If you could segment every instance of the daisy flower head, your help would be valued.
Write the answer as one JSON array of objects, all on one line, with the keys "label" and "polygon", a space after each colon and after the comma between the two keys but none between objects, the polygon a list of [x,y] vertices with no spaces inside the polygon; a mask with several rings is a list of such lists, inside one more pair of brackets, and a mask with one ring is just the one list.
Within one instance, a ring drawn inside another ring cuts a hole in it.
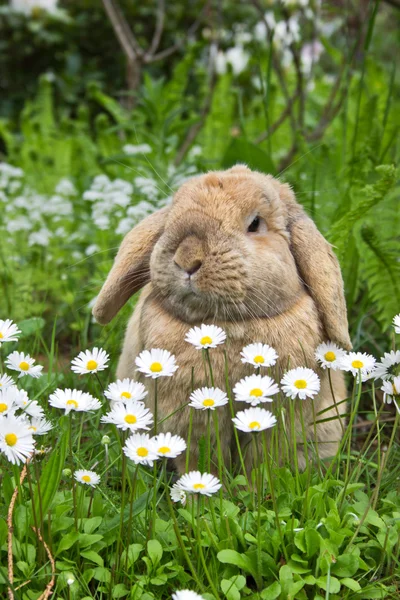
[{"label": "daisy flower head", "polygon": [[346,355],[346,351],[342,349],[336,344],[332,342],[323,342],[316,348],[315,355],[317,362],[321,365],[323,369],[327,369],[326,368],[335,370],[340,367],[340,361],[342,357]]},{"label": "daisy flower head", "polygon": [[127,457],[137,464],[147,465],[151,467],[158,458],[157,454],[154,452],[152,443],[148,434],[144,434],[134,433],[126,441],[123,450]]},{"label": "daisy flower head", "polygon": [[251,364],[256,368],[263,366],[264,367],[269,367],[275,365],[278,358],[278,354],[276,353],[275,349],[266,344],[260,343],[253,343],[244,347],[241,353],[242,358],[241,359],[242,363],[246,363]]},{"label": "daisy flower head", "polygon": [[107,398],[112,402],[142,401],[146,397],[147,393],[145,387],[142,383],[136,382],[129,378],[125,378],[122,380],[118,380],[114,383],[110,384],[104,393]]},{"label": "daisy flower head", "polygon": [[202,324],[199,328],[196,326],[190,329],[185,337],[185,341],[193,345],[197,349],[215,348],[216,346],[225,342],[226,338],[226,334],[219,326]]},{"label": "daisy flower head", "polygon": [[146,350],[140,353],[138,357],[136,357],[135,362],[138,370],[146,375],[146,377],[156,378],[164,376],[172,376],[178,368],[175,361],[175,356],[166,350],[158,349],[151,349],[150,351]]},{"label": "daisy flower head", "polygon": [[182,505],[185,505],[187,497],[186,498],[186,493],[176,482],[172,487],[170,491],[170,495],[171,499],[174,503],[181,502]]},{"label": "daisy flower head", "polygon": [[1,376],[0,377],[0,392],[11,386],[15,386],[15,383],[13,379],[9,376],[5,374]]},{"label": "daisy flower head", "polygon": [[274,400],[271,397],[279,392],[279,387],[270,376],[263,376],[258,374],[254,374],[244,378],[237,383],[233,389],[236,401],[243,401],[255,406],[263,402],[271,402]]},{"label": "daisy flower head", "polygon": [[130,401],[126,403],[117,403],[113,406],[112,410],[101,418],[101,422],[114,424],[120,429],[124,431],[129,430],[133,432],[139,430],[139,429],[148,430],[153,423],[153,416],[148,408],[146,408],[143,402]]},{"label": "daisy flower head", "polygon": [[349,352],[347,356],[342,357],[340,363],[340,367],[342,370],[349,371],[356,377],[360,372],[364,382],[371,375],[374,370],[376,361],[374,357],[366,353],[356,352]]},{"label": "daisy flower head", "polygon": [[26,462],[26,460],[33,452],[35,443],[32,434],[29,430],[25,419],[11,414],[0,419],[0,452],[4,453],[9,461],[13,464],[18,464]]},{"label": "daisy flower head", "polygon": [[50,395],[49,399],[49,403],[51,406],[65,410],[65,414],[69,414],[71,411],[86,412],[100,409],[101,405],[100,401],[96,399],[88,393],[79,390],[66,388],[68,389],[56,389],[55,392]]},{"label": "daisy flower head", "polygon": [[25,376],[23,375],[28,375],[34,378],[38,378],[43,374],[41,373],[43,366],[38,365],[34,365],[35,361],[31,356],[17,351],[15,351],[8,355],[6,361],[6,365],[9,369],[14,370],[19,372],[19,378]]},{"label": "daisy flower head", "polygon": [[49,421],[44,418],[33,418],[27,422],[28,428],[33,436],[38,435],[44,435],[53,429],[53,425]]},{"label": "daisy flower head", "polygon": [[173,435],[169,432],[165,433],[161,433],[151,439],[152,448],[159,458],[175,458],[179,455],[186,450],[187,445],[184,439],[177,435]]},{"label": "daisy flower head", "polygon": [[78,374],[87,374],[99,372],[107,368],[107,364],[109,361],[109,355],[101,348],[94,347],[92,351],[88,350],[82,351],[71,361],[71,370]]},{"label": "daisy flower head", "polygon": [[383,401],[389,404],[400,395],[400,376],[396,376],[392,381],[386,380],[383,381],[383,385],[380,389],[384,392],[383,397]]},{"label": "daisy flower head", "polygon": [[400,334],[400,313],[393,318],[393,324],[395,331],[395,333]]},{"label": "daisy flower head", "polygon": [[204,387],[199,389],[194,390],[190,396],[190,401],[189,406],[196,409],[201,410],[213,410],[228,403],[228,397],[223,391],[218,388],[212,388]]},{"label": "daisy flower head", "polygon": [[376,363],[375,368],[372,373],[373,377],[376,379],[380,378],[385,380],[400,373],[400,351],[392,351],[388,353],[384,353],[384,357],[381,357],[380,362]]},{"label": "daisy flower head", "polygon": [[304,367],[299,367],[290,370],[284,375],[281,381],[282,389],[287,397],[294,399],[297,397],[303,400],[308,397],[312,398],[320,391],[320,380],[317,374],[311,369]]},{"label": "daisy flower head", "polygon": [[11,413],[14,414],[19,407],[15,402],[15,398],[13,394],[7,393],[7,389],[1,390],[0,388],[0,417],[3,417]]},{"label": "daisy flower head", "polygon": [[202,596],[190,590],[181,590],[175,591],[172,595],[172,600],[204,600]]},{"label": "daisy flower head", "polygon": [[271,428],[276,425],[277,419],[271,412],[259,407],[252,407],[238,412],[232,420],[236,428],[244,432],[259,432]]},{"label": "daisy flower head", "polygon": [[18,335],[22,332],[18,328],[16,324],[15,325],[11,319],[1,320],[0,318],[0,346],[4,342],[18,341]]},{"label": "daisy flower head", "polygon": [[89,470],[80,469],[75,471],[74,477],[78,482],[94,487],[100,482],[100,476],[96,472]]},{"label": "daisy flower head", "polygon": [[198,493],[204,495],[210,496],[218,491],[222,487],[219,479],[212,475],[207,473],[201,473],[198,471],[192,471],[182,476],[176,484],[184,491],[188,493]]}]

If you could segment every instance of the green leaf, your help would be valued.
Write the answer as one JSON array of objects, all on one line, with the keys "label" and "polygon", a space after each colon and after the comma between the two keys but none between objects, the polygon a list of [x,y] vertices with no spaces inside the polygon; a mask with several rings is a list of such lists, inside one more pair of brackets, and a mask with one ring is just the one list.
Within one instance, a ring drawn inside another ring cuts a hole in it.
[{"label": "green leaf", "polygon": [[112,598],[121,598],[127,595],[129,592],[128,588],[122,583],[120,583],[113,587],[112,596]]},{"label": "green leaf", "polygon": [[225,549],[227,550],[222,550],[216,555],[219,561],[225,564],[231,564],[237,566],[246,572],[254,576],[252,577],[257,577],[257,574],[253,568],[251,560],[245,555],[233,550]]},{"label": "green leaf", "polygon": [[103,536],[99,534],[92,534],[80,533],[79,536],[79,542],[81,547],[86,547],[94,544],[103,539]]},{"label": "green leaf", "polygon": [[260,597],[264,600],[274,600],[280,596],[281,592],[281,587],[280,583],[276,581],[268,587],[261,592]]},{"label": "green leaf", "polygon": [[163,553],[162,547],[159,541],[154,539],[153,540],[149,540],[147,544],[147,552],[150,558],[154,568],[155,567],[159,564],[159,563],[162,557]]},{"label": "green leaf", "polygon": [[105,566],[104,565],[104,562],[101,556],[96,552],[92,550],[87,550],[89,551],[82,551],[80,552],[81,556],[87,559],[101,567]]},{"label": "green leaf", "polygon": [[42,330],[45,324],[45,320],[40,317],[33,317],[22,321],[18,323],[18,326],[21,331],[21,339],[37,333]]},{"label": "green leaf", "polygon": [[27,507],[23,505],[16,506],[14,513],[14,519],[17,532],[17,536],[21,541],[25,537],[28,531],[29,524],[30,518],[29,512]]},{"label": "green leaf", "polygon": [[222,579],[221,584],[221,588],[224,594],[228,600],[240,600],[241,595],[239,590],[240,590],[246,585],[246,580],[243,576],[239,575],[235,575],[229,579]]},{"label": "green leaf", "polygon": [[99,581],[103,583],[109,583],[111,579],[111,574],[109,570],[103,567],[97,567],[94,571],[94,575],[93,575],[96,580]]},{"label": "green leaf", "polygon": [[64,551],[69,549],[70,548],[75,544],[79,537],[79,533],[75,531],[73,531],[63,537],[62,538],[55,554],[59,554]]},{"label": "green leaf", "polygon": [[86,519],[84,523],[84,532],[88,534],[92,534],[100,525],[104,517],[98,516],[87,519]]},{"label": "green leaf", "polygon": [[222,164],[224,168],[228,168],[240,163],[245,163],[249,168],[266,173],[275,173],[275,167],[270,157],[261,148],[244,138],[237,137],[233,139],[228,147],[222,160]]},{"label": "green leaf", "polygon": [[341,584],[342,584],[347,587],[353,591],[357,591],[361,590],[361,587],[359,583],[355,580],[351,578],[345,577],[340,579]]},{"label": "green leaf", "polygon": [[[58,445],[53,449],[49,460],[43,469],[40,477],[39,484],[36,488],[34,495],[34,509],[36,513],[37,522],[40,522],[40,508],[43,515],[47,514],[49,508],[57,490],[62,475],[62,471],[65,465],[65,459],[67,451],[67,432],[63,431],[59,439]],[[39,502],[39,489],[40,491],[40,505]]]},{"label": "green leaf", "polygon": [[134,563],[136,561],[144,547],[140,544],[132,544],[128,547],[128,551],[124,550],[121,556],[121,564],[125,565],[126,559],[126,552],[128,552],[128,554],[127,567],[130,568]]},{"label": "green leaf", "polygon": [[307,529],[305,532],[305,540],[308,558],[314,556],[320,549],[320,536],[316,530],[312,529]]},{"label": "green leaf", "polygon": [[330,592],[328,593],[334,594],[338,593],[340,590],[340,583],[338,579],[334,577],[330,577],[328,583],[328,576],[321,576],[323,577],[319,577],[316,581],[316,584],[324,590]]},{"label": "green leaf", "polygon": [[352,577],[357,571],[359,567],[359,560],[355,555],[351,554],[345,554],[340,556],[336,560],[336,562],[332,564],[331,569],[331,573],[340,577]]}]

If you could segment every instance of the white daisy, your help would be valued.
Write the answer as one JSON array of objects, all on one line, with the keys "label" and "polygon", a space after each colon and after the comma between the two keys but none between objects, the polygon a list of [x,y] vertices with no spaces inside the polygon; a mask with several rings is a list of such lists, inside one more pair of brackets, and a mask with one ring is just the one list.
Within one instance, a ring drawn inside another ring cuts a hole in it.
[{"label": "white daisy", "polygon": [[19,378],[25,375],[30,375],[31,377],[38,378],[42,375],[43,366],[34,365],[35,359],[31,358],[30,356],[18,351],[14,351],[8,356],[6,360],[6,364],[8,368],[19,372]]},{"label": "white daisy", "polygon": [[71,363],[71,370],[78,374],[97,373],[107,368],[107,364],[109,361],[109,355],[101,348],[94,347],[92,351],[86,350],[79,353],[78,356],[73,359]]},{"label": "white daisy", "polygon": [[300,367],[290,370],[284,375],[281,381],[282,390],[283,390],[287,397],[294,398],[298,397],[303,400],[308,397],[312,398],[320,391],[320,380],[316,373],[311,369],[303,367]]},{"label": "white daisy", "polygon": [[18,341],[18,335],[22,332],[18,328],[13,322],[12,320],[8,319],[4,321],[0,319],[0,347],[1,343],[5,342]]},{"label": "white daisy", "polygon": [[336,344],[332,342],[323,342],[316,348],[315,355],[316,360],[319,362],[323,369],[330,368],[334,370],[338,369],[340,365],[340,359],[346,355],[346,351],[342,349]]},{"label": "white daisy", "polygon": [[26,391],[15,386],[11,386],[5,390],[6,395],[10,398],[17,407],[23,410],[25,414],[35,418],[41,418],[45,415],[43,409],[36,400],[30,400]]},{"label": "white daisy", "polygon": [[273,427],[277,421],[275,416],[271,412],[259,407],[255,407],[253,408],[249,408],[243,411],[239,411],[232,420],[236,428],[245,432],[258,432]]},{"label": "white daisy", "polygon": [[209,325],[203,324],[199,327],[194,327],[189,330],[184,340],[194,345],[196,349],[214,348],[218,345],[224,343],[226,339],[226,333],[221,328],[214,325]]},{"label": "white daisy", "polygon": [[49,421],[44,418],[33,418],[27,423],[29,431],[34,435],[44,435],[54,427]]},{"label": "white daisy", "polygon": [[65,410],[65,414],[69,414],[70,411],[87,412],[93,410],[97,410],[101,408],[101,404],[100,401],[94,398],[88,393],[73,389],[56,389],[55,392],[50,395],[49,399],[49,403],[51,406]]},{"label": "white daisy", "polygon": [[146,408],[143,402],[130,401],[125,403],[116,403],[113,407],[111,411],[101,418],[101,422],[114,424],[125,432],[127,430],[136,431],[140,429],[148,430],[153,423],[153,416],[148,408]]},{"label": "white daisy", "polygon": [[148,434],[144,434],[134,433],[126,441],[123,450],[126,456],[137,464],[152,466],[154,461],[158,459],[157,455],[154,451]]},{"label": "white daisy", "polygon": [[186,504],[186,493],[176,482],[172,487],[170,491],[170,496],[172,501],[176,503],[177,502],[181,502],[182,506]]},{"label": "white daisy", "polygon": [[260,403],[265,402],[271,402],[274,400],[271,397],[279,392],[279,387],[270,376],[263,376],[258,374],[254,374],[244,378],[237,383],[233,389],[236,401],[243,401],[255,406]]},{"label": "white daisy", "polygon": [[75,471],[74,477],[78,482],[94,487],[100,482],[100,476],[96,472],[89,470],[80,469]]},{"label": "white daisy", "polygon": [[381,358],[380,362],[376,364],[375,368],[372,373],[373,377],[376,379],[380,378],[385,380],[393,376],[397,375],[400,370],[400,351],[392,351],[389,353],[384,353],[384,357]]},{"label": "white daisy", "polygon": [[349,371],[356,377],[360,371],[364,382],[367,379],[374,369],[376,360],[373,356],[366,353],[356,352],[350,352],[349,354],[343,357],[340,362],[340,367],[342,370]]},{"label": "white daisy", "polygon": [[115,402],[138,401],[143,400],[147,394],[145,387],[142,383],[136,382],[128,378],[122,380],[118,380],[114,383],[110,384],[104,394],[110,401]]},{"label": "white daisy", "polygon": [[275,349],[266,344],[260,343],[253,343],[244,347],[241,353],[242,358],[241,359],[242,363],[247,363],[251,364],[256,368],[263,366],[264,367],[269,367],[275,365],[278,358],[278,354],[276,353]]},{"label": "white daisy", "polygon": [[1,376],[0,377],[0,391],[4,391],[7,388],[11,386],[14,386],[15,384],[14,380],[9,376],[5,374]]},{"label": "white daisy", "polygon": [[210,496],[218,491],[222,487],[219,479],[212,475],[207,473],[201,473],[198,471],[192,471],[184,475],[177,481],[177,486],[184,491],[190,493],[201,493],[199,494]]},{"label": "white daisy", "polygon": [[11,413],[13,414],[19,407],[15,402],[15,398],[13,394],[6,393],[7,389],[3,389],[5,390],[0,390],[0,417],[6,416]]},{"label": "white daisy", "polygon": [[204,600],[202,596],[193,591],[184,589],[185,590],[181,590],[175,591],[172,595],[172,600]]},{"label": "white daisy", "polygon": [[400,334],[400,313],[393,318],[393,325],[396,333]]},{"label": "white daisy", "polygon": [[189,406],[196,409],[205,410],[213,410],[228,403],[228,397],[223,391],[218,388],[213,388],[203,387],[192,392],[190,396],[190,401]]},{"label": "white daisy", "polygon": [[393,378],[393,381],[389,381],[387,380],[383,381],[383,385],[381,389],[384,393],[383,397],[383,401],[388,404],[392,403],[394,398],[400,395],[400,376]]},{"label": "white daisy", "polygon": [[33,453],[35,443],[31,430],[30,432],[24,419],[11,414],[0,419],[0,452],[4,453],[9,461],[13,464],[19,464],[24,461]]},{"label": "white daisy", "polygon": [[150,440],[152,449],[156,453],[159,458],[175,458],[179,455],[186,450],[187,446],[185,440],[181,437],[177,435],[173,435],[169,432],[165,433],[161,433],[154,437]]},{"label": "white daisy", "polygon": [[166,350],[158,349],[152,349],[141,352],[135,360],[137,366],[137,370],[143,373],[148,377],[157,378],[163,376],[172,376],[173,374],[178,368],[175,361],[175,356]]}]

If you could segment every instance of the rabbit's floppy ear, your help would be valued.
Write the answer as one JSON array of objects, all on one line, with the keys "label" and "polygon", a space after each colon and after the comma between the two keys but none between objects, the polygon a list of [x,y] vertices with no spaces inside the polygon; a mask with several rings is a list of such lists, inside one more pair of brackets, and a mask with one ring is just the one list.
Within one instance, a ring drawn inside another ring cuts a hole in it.
[{"label": "rabbit's floppy ear", "polygon": [[97,322],[104,325],[108,323],[117,313],[132,295],[142,288],[150,280],[149,263],[151,253],[155,244],[163,232],[166,218],[170,207],[165,207],[147,217],[126,235],[115,258],[114,264],[98,296],[93,309],[93,314]]},{"label": "rabbit's floppy ear", "polygon": [[348,323],[343,281],[339,263],[330,245],[318,230],[315,224],[306,214],[301,206],[296,202],[294,194],[289,185],[279,183],[278,191],[281,199],[286,205],[288,212],[288,225],[291,241],[291,250],[296,262],[299,273],[304,283],[315,302],[328,339],[349,350],[352,346],[348,330]]}]

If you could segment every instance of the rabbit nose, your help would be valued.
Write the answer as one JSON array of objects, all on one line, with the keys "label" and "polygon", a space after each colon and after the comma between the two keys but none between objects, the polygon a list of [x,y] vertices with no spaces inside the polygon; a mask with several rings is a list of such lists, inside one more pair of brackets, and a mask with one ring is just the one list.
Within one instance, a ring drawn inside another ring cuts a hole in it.
[{"label": "rabbit nose", "polygon": [[194,236],[190,236],[181,243],[174,256],[174,262],[178,267],[184,271],[190,276],[196,273],[202,267],[204,255],[202,244],[200,240]]}]

